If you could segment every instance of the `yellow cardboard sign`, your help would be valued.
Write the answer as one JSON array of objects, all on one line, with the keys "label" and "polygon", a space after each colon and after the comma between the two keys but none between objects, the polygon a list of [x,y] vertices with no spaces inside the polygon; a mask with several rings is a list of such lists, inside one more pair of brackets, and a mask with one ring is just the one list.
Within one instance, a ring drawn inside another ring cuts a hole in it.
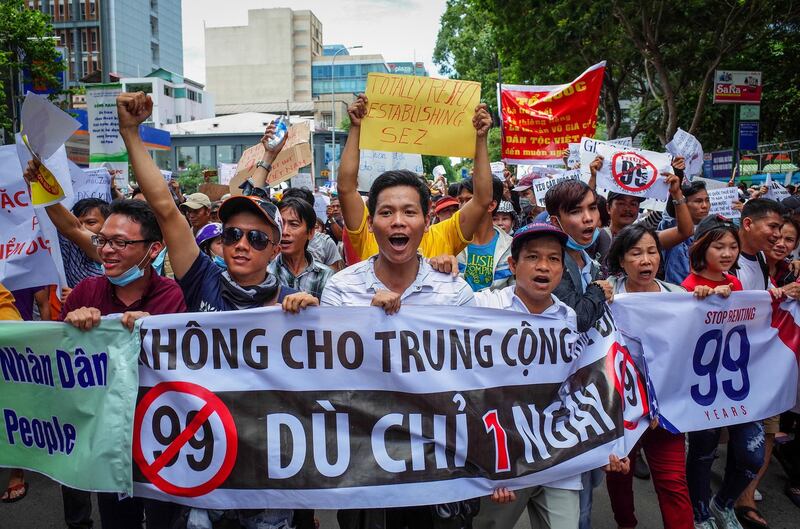
[{"label": "yellow cardboard sign", "polygon": [[368,112],[361,125],[360,148],[384,151],[473,158],[475,154],[476,133],[472,123],[475,108],[480,102],[481,86],[478,82],[392,74],[369,73],[366,92],[369,102]]},{"label": "yellow cardboard sign", "polygon": [[[310,164],[312,160],[311,147],[309,143],[310,129],[308,122],[301,122],[292,125],[289,129],[287,141],[280,153],[273,163],[266,182],[252,182],[258,188],[266,184],[275,186],[289,179],[297,174],[300,168]],[[265,153],[265,147],[259,143],[244,151],[238,162],[236,174],[229,183],[230,192],[234,195],[241,195],[242,191],[239,187],[244,181],[253,176],[258,161],[262,159]]]},{"label": "yellow cardboard sign", "polygon": [[31,202],[33,206],[45,206],[57,203],[65,198],[65,193],[54,174],[44,165],[44,161],[39,158],[33,151],[29,145],[27,137],[23,134],[22,138],[25,145],[33,158],[40,162],[39,170],[30,182]]}]

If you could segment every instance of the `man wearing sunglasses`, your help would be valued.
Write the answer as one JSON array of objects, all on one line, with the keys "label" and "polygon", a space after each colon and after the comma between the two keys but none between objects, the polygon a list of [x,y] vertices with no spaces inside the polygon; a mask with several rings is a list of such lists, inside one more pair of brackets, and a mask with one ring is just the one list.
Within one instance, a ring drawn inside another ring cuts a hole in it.
[{"label": "man wearing sunglasses", "polygon": [[[223,258],[227,267],[223,269],[214,263],[208,255],[200,251],[191,229],[173,200],[166,183],[139,136],[138,127],[152,112],[153,101],[143,93],[122,93],[117,99],[120,133],[125,143],[139,184],[147,201],[153,209],[163,232],[173,270],[183,292],[189,312],[206,312],[239,310],[281,304],[285,311],[298,312],[309,305],[318,305],[318,299],[309,294],[281,286],[275,276],[268,273],[268,265],[280,252],[283,224],[277,208],[271,201],[254,196],[234,196],[224,201],[217,212],[222,225]],[[286,527],[295,524],[302,529],[313,525],[313,518],[307,510],[302,524],[298,515],[279,511],[266,515],[280,517],[286,514]],[[259,163],[259,170],[268,172],[284,143],[285,139],[273,149],[267,148],[266,159]],[[269,139],[274,133],[275,127],[272,123],[264,134]],[[253,516],[260,516],[263,511],[257,510]]]},{"label": "man wearing sunglasses", "polygon": [[[268,265],[279,254],[282,229],[282,221],[276,206],[268,200],[255,197],[235,196],[223,202],[217,213],[223,225],[223,257],[228,269],[223,270],[198,248],[191,230],[175,203],[159,170],[149,155],[138,133],[138,126],[151,114],[153,102],[149,97],[141,93],[122,93],[117,99],[120,133],[126,145],[139,185],[152,208],[163,231],[173,271],[184,293],[189,311],[223,311],[253,308],[281,303],[285,309],[294,312],[311,304],[317,304],[316,298],[279,285],[277,279],[267,271]],[[284,141],[273,149],[268,149],[265,162],[259,166],[269,168],[283,146]],[[274,124],[267,128],[267,135],[274,133]]]}]

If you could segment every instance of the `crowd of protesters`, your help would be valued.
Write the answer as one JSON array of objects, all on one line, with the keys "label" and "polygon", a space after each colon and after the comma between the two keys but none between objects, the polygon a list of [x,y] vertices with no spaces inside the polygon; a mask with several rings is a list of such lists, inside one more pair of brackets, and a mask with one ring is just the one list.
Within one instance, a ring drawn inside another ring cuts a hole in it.
[{"label": "crowd of protesters", "polygon": [[[53,286],[10,293],[0,286],[0,319],[58,320],[89,331],[107,314],[122,314],[122,324],[132,330],[136,319],[157,314],[240,310],[275,305],[294,313],[311,306],[376,306],[393,315],[405,305],[479,306],[522,312],[560,320],[577,333],[593,328],[618,293],[691,291],[699,299],[744,290],[768,290],[776,298],[800,296],[798,245],[800,237],[800,195],[779,202],[762,197],[768,190],[742,188],[737,222],[709,213],[710,201],[703,181],[686,179],[683,158],[674,158],[671,173],[663,176],[670,192],[666,212],[642,211],[642,198],[617,193],[597,194],[595,174],[607,162],[598,156],[590,165],[590,181],[569,180],[547,190],[544,207],[538,206],[532,188],[536,176],[493,178],[486,138],[492,120],[484,104],[476,107],[472,121],[476,134],[473,175],[449,186],[441,174],[432,182],[409,171],[388,171],[376,179],[365,197],[358,189],[359,141],[368,101],[362,94],[349,108],[350,131],[324,222],[315,212],[313,190],[289,188],[277,200],[268,188],[249,187],[249,191],[214,203],[204,193],[183,194],[175,181],[166,182],[139,136],[139,126],[152,112],[151,98],[141,93],[118,96],[119,127],[138,183],[128,199],[116,191],[113,203],[84,198],[69,210],[58,204],[45,208],[58,231],[68,285],[59,291]],[[605,481],[617,527],[635,528],[633,477],[652,479],[665,529],[768,527],[767,515],[758,511],[759,485],[775,454],[789,476],[784,493],[800,509],[800,439],[795,438],[799,417],[790,411],[782,416],[721,429],[675,434],[654,422],[627,459],[610,458],[607,467],[543,485],[519,490],[497,489],[491,496],[453,504],[386,509],[339,510],[337,519],[342,529],[461,528],[512,528],[526,510],[533,528],[590,529],[593,492]],[[159,501],[99,493],[97,499],[102,528],[184,528],[189,527],[314,528],[314,511],[269,509],[210,512]],[[62,486],[64,520],[68,528],[92,528],[92,495]],[[251,181],[263,181],[286,140],[271,148],[275,125],[269,125],[262,141],[266,150]],[[14,470],[1,501],[14,502],[24,499],[28,487],[23,470]],[[722,483],[712,490],[712,464],[724,435],[727,457]],[[29,180],[39,169],[33,161],[24,172]]]}]

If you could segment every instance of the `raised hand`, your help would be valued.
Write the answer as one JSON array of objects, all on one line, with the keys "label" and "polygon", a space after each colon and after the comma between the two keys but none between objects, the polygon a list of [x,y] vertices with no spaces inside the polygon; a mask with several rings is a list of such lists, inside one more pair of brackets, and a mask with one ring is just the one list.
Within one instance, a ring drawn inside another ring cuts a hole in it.
[{"label": "raised hand", "polygon": [[359,94],[356,99],[347,109],[349,118],[351,123],[351,127],[360,127],[362,119],[367,116],[368,106],[368,100],[367,96],[363,94]]},{"label": "raised hand", "polygon": [[474,115],[472,120],[473,126],[476,130],[478,138],[486,138],[492,125],[492,119],[487,109],[487,104],[480,104],[476,106]]},{"label": "raised hand", "polygon": [[138,92],[134,93],[121,93],[117,98],[117,108],[119,120],[119,128],[121,132],[125,130],[130,131],[135,129],[138,134],[138,126],[146,120],[151,115],[153,107],[153,103],[151,98],[143,92]]}]

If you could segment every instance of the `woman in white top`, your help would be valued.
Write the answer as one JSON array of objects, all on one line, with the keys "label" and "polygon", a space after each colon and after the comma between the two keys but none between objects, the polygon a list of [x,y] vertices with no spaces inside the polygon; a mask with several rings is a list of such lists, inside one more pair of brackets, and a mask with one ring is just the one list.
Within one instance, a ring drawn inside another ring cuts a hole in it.
[{"label": "woman in white top", "polygon": [[[686,476],[683,434],[674,434],[661,427],[655,422],[642,437],[639,443],[644,450],[650,469],[657,495],[665,529],[692,529],[694,525]],[[655,231],[638,224],[633,224],[621,230],[611,245],[608,256],[608,264],[611,275],[608,279],[616,294],[640,292],[683,292],[682,287],[661,281],[656,278],[661,262],[661,247]],[[634,509],[632,481],[632,474],[608,473],[606,482],[616,523],[621,528],[634,528],[637,524]],[[640,452],[636,447],[629,456],[632,464]]]}]

